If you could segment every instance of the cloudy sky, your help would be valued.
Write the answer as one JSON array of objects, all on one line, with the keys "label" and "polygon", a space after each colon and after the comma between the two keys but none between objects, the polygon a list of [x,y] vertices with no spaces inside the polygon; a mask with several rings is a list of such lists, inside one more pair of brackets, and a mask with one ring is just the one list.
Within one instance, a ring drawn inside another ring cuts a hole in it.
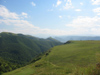
[{"label": "cloudy sky", "polygon": [[0,0],[0,32],[9,32],[18,33],[29,34],[35,36],[41,37],[56,36],[71,35],[75,35],[92,36],[100,36],[100,0]]}]

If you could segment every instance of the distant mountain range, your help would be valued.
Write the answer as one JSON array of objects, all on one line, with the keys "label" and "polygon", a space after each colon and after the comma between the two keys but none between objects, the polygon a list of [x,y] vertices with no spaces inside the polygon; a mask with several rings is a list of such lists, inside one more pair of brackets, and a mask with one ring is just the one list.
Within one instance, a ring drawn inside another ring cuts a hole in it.
[{"label": "distant mountain range", "polygon": [[61,42],[65,42],[71,40],[100,40],[100,36],[60,36],[58,37],[54,37],[55,39],[61,41]]}]

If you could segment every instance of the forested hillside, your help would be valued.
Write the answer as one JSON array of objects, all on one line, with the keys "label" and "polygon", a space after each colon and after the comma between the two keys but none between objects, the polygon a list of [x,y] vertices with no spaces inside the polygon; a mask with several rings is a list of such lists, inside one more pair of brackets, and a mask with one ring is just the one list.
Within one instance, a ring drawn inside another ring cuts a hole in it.
[{"label": "forested hillside", "polygon": [[[3,60],[7,61],[11,63],[23,65],[27,63],[33,59],[36,57],[34,56],[36,56],[47,51],[49,49],[54,46],[62,44],[60,42],[52,38],[44,39],[37,38],[29,35],[17,34],[5,32],[1,32],[3,33],[0,33],[0,56],[2,59]],[[1,65],[0,67],[1,69]]]}]

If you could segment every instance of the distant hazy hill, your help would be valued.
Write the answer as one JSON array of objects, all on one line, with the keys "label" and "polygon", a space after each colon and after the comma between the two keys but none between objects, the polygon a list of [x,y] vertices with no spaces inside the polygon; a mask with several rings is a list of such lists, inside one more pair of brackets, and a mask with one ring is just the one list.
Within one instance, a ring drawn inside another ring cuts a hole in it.
[{"label": "distant hazy hill", "polygon": [[54,38],[42,39],[28,35],[18,34],[10,33],[6,32],[2,32],[1,34],[0,32],[0,57],[1,57],[5,60],[10,62],[20,64],[24,64],[28,62],[33,59],[33,58],[39,54],[44,52],[48,50],[49,49],[54,46],[62,44],[58,41],[52,39]]},{"label": "distant hazy hill", "polygon": [[60,37],[55,37],[55,39],[61,41],[61,42],[65,42],[69,40],[100,40],[100,36],[58,36]]},{"label": "distant hazy hill", "polygon": [[37,60],[35,63],[31,63],[31,64],[21,68],[15,70],[4,74],[2,75],[100,75],[100,64],[99,66],[100,62],[100,41],[69,41],[69,42],[63,45],[58,46],[54,47],[49,51],[43,55],[40,59],[41,60]]}]

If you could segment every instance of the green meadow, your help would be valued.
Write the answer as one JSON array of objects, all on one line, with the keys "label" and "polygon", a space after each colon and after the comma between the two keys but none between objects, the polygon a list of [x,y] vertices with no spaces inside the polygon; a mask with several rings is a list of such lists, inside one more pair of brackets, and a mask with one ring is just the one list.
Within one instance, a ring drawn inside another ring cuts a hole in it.
[{"label": "green meadow", "polygon": [[35,62],[28,65],[24,67],[22,67],[13,71],[2,74],[3,75],[100,75],[100,65],[96,65],[98,64],[97,63],[99,64],[100,62],[100,41],[70,41],[72,42],[68,43],[62,45],[56,46],[51,49],[43,55],[41,56],[40,60],[38,60]]}]

